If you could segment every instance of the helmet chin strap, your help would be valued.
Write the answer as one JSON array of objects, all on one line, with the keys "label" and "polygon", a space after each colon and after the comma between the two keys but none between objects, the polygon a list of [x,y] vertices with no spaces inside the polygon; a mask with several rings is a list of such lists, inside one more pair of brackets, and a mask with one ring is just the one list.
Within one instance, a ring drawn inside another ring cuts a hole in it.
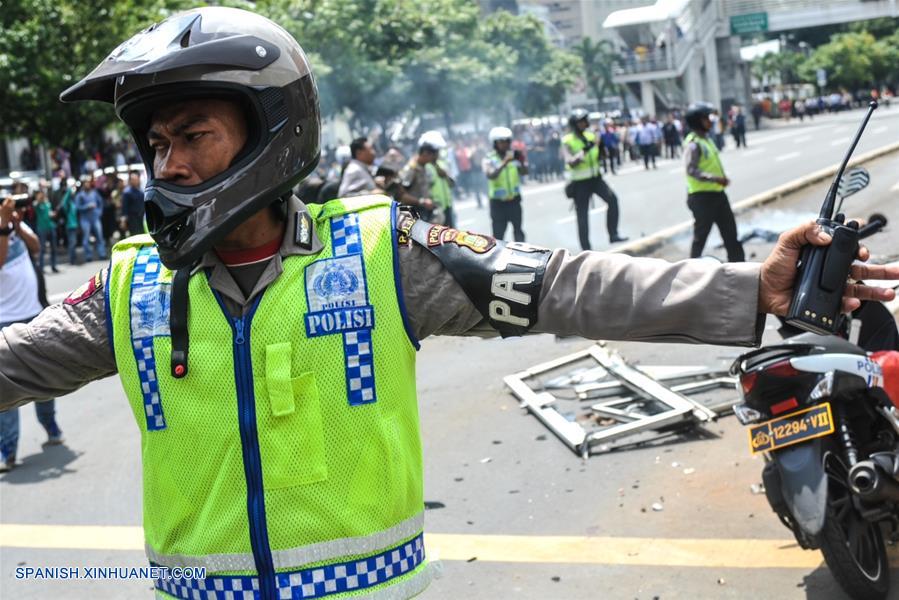
[{"label": "helmet chin strap", "polygon": [[190,276],[194,265],[189,265],[176,271],[173,281],[169,320],[172,350],[171,355],[171,373],[173,377],[179,379],[185,377],[188,372],[188,351],[189,347],[188,324],[188,317],[189,299],[188,290]]}]

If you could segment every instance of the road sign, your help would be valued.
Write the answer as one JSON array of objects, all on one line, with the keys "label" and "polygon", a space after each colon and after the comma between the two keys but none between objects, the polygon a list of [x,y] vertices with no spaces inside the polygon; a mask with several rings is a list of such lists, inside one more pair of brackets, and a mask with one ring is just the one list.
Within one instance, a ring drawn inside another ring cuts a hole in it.
[{"label": "road sign", "polygon": [[768,31],[768,16],[766,12],[753,13],[738,15],[734,15],[730,17],[731,33],[735,35],[749,34]]},{"label": "road sign", "polygon": [[827,74],[826,70],[822,68],[818,68],[816,71],[817,82],[818,86],[824,88],[827,84]]}]

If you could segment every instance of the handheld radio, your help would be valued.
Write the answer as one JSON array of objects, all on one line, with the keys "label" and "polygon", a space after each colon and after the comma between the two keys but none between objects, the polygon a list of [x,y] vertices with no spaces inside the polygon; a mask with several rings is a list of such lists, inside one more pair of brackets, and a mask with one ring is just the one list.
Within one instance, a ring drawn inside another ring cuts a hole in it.
[{"label": "handheld radio", "polygon": [[852,143],[827,193],[817,221],[824,232],[832,236],[832,243],[827,246],[806,245],[802,248],[797,268],[797,280],[786,320],[789,324],[804,330],[824,335],[834,334],[838,326],[844,288],[850,272],[850,268],[857,255],[859,246],[859,224],[855,221],[845,222],[845,217],[842,213],[834,215],[835,200],[839,183],[849,160],[873,112],[877,107],[877,103],[872,101]]}]

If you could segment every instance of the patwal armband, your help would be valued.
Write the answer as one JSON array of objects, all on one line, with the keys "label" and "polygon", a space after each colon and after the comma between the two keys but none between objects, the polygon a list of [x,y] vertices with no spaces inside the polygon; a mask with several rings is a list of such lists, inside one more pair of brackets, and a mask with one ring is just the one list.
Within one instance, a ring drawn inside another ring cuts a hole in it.
[{"label": "patwal armband", "polygon": [[551,250],[517,242],[503,243],[492,238],[422,221],[402,209],[396,222],[400,237],[410,238],[430,251],[452,275],[481,314],[502,337],[519,336],[525,334],[537,321],[539,298],[546,266],[551,254]]}]

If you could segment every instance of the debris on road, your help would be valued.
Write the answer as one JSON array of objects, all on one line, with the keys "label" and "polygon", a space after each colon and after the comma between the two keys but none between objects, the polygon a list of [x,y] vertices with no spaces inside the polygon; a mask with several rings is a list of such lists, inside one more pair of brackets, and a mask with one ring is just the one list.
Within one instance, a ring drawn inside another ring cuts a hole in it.
[{"label": "debris on road", "polygon": [[660,512],[664,510],[664,506],[661,502],[656,502],[652,504],[652,510],[656,512]]},{"label": "debris on road", "polygon": [[607,349],[603,341],[584,350],[555,359],[505,377],[505,384],[521,402],[521,406],[533,414],[568,446],[585,459],[593,454],[610,450],[617,444],[635,443],[636,437],[641,443],[653,438],[682,432],[713,421],[732,410],[733,398],[707,405],[687,396],[724,388],[735,389],[736,380],[723,369],[710,369],[700,365],[677,366],[633,366],[618,354]]},{"label": "debris on road", "polygon": [[750,489],[751,493],[755,495],[764,494],[765,492],[765,488],[764,484],[751,484]]}]

